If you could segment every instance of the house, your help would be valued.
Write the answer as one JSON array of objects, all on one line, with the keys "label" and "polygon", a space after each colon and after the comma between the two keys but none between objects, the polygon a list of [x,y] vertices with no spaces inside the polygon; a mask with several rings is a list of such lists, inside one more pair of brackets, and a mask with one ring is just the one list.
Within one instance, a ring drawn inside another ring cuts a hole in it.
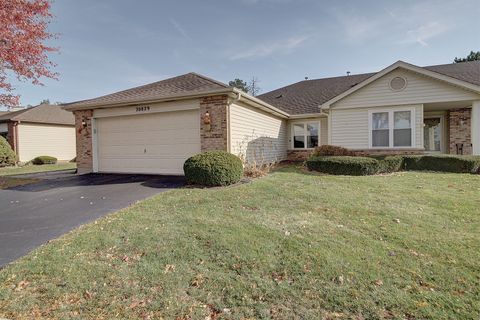
[{"label": "house", "polygon": [[399,61],[378,72],[314,80],[306,80],[254,97],[214,80],[195,73],[191,73],[93,99],[66,104],[64,108],[74,113],[77,132],[77,165],[80,172],[101,172],[183,174],[183,163],[190,155],[209,150],[225,150],[239,155],[248,161],[269,162],[287,159],[297,160],[306,158],[316,146],[324,144],[340,145],[362,154],[404,154],[429,152],[459,154],[480,154],[480,62],[472,62],[422,67]]},{"label": "house", "polygon": [[4,112],[0,114],[0,135],[4,136],[8,141],[17,155],[19,162],[27,162],[38,156],[45,155],[56,157],[59,160],[72,160],[76,155],[75,141],[76,141],[74,117],[72,113],[64,110],[59,105],[53,105],[44,104],[37,106],[14,111]]}]

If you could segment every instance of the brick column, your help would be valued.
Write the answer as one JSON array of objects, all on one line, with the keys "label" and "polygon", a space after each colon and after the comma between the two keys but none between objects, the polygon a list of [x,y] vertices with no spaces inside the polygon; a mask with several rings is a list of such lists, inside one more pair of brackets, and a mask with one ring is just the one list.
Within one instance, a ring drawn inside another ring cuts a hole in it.
[{"label": "brick column", "polygon": [[449,142],[449,146],[450,154],[457,154],[457,144],[463,144],[463,154],[468,155],[472,154],[472,142],[471,135],[472,131],[471,126],[471,108],[462,108],[460,109],[453,109],[449,110],[448,117],[449,129],[450,133]]},{"label": "brick column", "polygon": [[17,122],[9,121],[7,124],[8,131],[7,136],[7,140],[11,147],[13,151],[17,154],[17,159],[18,157],[18,141],[17,132],[18,134],[17,127],[18,123]]},{"label": "brick column", "polygon": [[92,122],[93,110],[83,110],[79,111],[75,111],[74,114],[75,118],[76,140],[76,158],[78,173],[81,174],[85,173],[89,173],[93,171],[92,136]]},{"label": "brick column", "polygon": [[[227,95],[223,95],[219,96],[203,97],[200,102],[201,140],[201,150],[202,152],[214,150],[228,150],[228,124],[227,113],[228,99]],[[204,123],[204,117],[207,111],[210,117],[210,127]]]}]

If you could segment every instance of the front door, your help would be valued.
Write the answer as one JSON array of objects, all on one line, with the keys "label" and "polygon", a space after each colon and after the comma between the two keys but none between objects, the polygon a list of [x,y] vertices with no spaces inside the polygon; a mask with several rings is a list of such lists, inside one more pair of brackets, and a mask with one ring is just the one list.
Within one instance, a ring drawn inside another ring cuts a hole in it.
[{"label": "front door", "polygon": [[442,147],[443,139],[442,128],[443,120],[441,116],[437,116],[435,117],[428,117],[424,118],[424,147],[426,152],[443,152]]}]

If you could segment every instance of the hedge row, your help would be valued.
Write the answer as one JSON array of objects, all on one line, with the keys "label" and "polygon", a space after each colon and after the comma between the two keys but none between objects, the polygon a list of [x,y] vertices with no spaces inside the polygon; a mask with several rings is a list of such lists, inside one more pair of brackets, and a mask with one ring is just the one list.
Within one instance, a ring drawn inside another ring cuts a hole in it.
[{"label": "hedge row", "polygon": [[433,171],[461,173],[480,173],[480,156],[460,156],[438,155],[421,155],[417,156],[380,156],[362,157],[340,156],[313,156],[307,160],[306,164],[309,170],[317,171],[337,175],[371,175],[381,173],[386,173],[395,172],[403,170],[413,170],[420,171],[424,170]]},{"label": "hedge row", "polygon": [[57,162],[57,158],[50,156],[39,156],[31,160],[31,163],[35,165],[54,164],[58,163]]}]

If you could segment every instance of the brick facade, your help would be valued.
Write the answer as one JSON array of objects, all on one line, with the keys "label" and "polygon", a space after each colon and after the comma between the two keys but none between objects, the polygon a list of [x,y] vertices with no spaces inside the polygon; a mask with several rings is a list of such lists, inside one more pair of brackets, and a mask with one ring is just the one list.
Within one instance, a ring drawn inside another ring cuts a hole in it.
[{"label": "brick facade", "polygon": [[387,155],[414,155],[423,154],[425,153],[424,149],[366,149],[364,150],[353,150],[355,156],[371,156],[378,155],[376,156]]},{"label": "brick facade", "polygon": [[[212,150],[227,150],[228,146],[228,121],[227,112],[228,98],[225,94],[220,96],[205,97],[200,100],[200,118],[201,152]],[[87,173],[93,171],[92,134],[92,122],[93,110],[83,110],[74,112],[75,119],[76,137],[77,168],[79,173]],[[204,115],[208,112],[210,119],[210,125],[204,124]]]},{"label": "brick facade", "polygon": [[80,111],[75,111],[74,114],[75,118],[76,140],[76,150],[77,156],[76,158],[78,173],[85,173],[92,172],[93,168],[92,137],[92,122],[93,110],[82,110]]},{"label": "brick facade", "polygon": [[449,129],[449,154],[457,154],[457,146],[463,146],[463,155],[469,155],[473,153],[472,147],[471,132],[471,108],[463,108],[459,109],[453,109],[449,110],[447,120],[448,125]]},{"label": "brick facade", "polygon": [[[203,152],[213,150],[228,150],[228,121],[227,112],[228,98],[225,94],[220,96],[203,97],[200,102],[200,118],[199,120],[201,124],[201,151]],[[204,118],[207,111],[210,118],[210,125],[205,124]]]},{"label": "brick facade", "polygon": [[18,141],[17,132],[18,134],[17,128],[18,122],[9,121],[7,124],[8,131],[7,136],[6,138],[11,147],[14,152],[18,155]]}]

